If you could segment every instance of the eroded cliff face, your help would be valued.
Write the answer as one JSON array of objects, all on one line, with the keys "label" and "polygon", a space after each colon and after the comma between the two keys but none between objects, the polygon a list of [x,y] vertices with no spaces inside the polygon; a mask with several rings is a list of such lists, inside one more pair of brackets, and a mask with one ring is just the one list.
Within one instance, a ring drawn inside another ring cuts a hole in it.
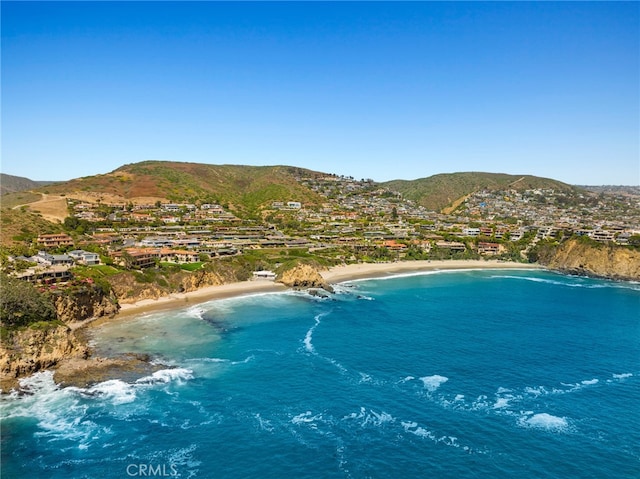
[{"label": "eroded cliff face", "polygon": [[148,299],[157,299],[168,294],[194,291],[207,286],[219,285],[244,279],[236,276],[233,271],[219,270],[221,271],[202,270],[193,272],[182,271],[168,274],[159,275],[154,282],[147,283],[139,282],[132,273],[122,273],[108,278],[113,291],[120,304],[133,303]]},{"label": "eroded cliff face", "polygon": [[[188,292],[197,290],[203,287],[221,285],[226,283],[227,279],[217,272],[207,271],[197,271],[193,273],[183,276],[180,283],[182,292]],[[233,282],[237,278],[230,278]]]},{"label": "eroded cliff face", "polygon": [[72,358],[87,358],[89,354],[89,347],[66,323],[72,324],[74,328],[89,319],[114,315],[118,312],[119,306],[115,296],[103,292],[100,288],[86,286],[73,291],[62,291],[51,294],[51,300],[56,311],[57,321],[43,321],[20,328],[10,328],[3,332],[2,345],[0,349],[0,388],[5,392],[17,386],[17,379],[57,365],[62,360]]},{"label": "eroded cliff face", "polygon": [[300,264],[284,272],[278,277],[277,281],[289,287],[305,289],[308,288],[321,288],[326,290],[332,292],[333,288],[327,283],[316,268],[307,264]]},{"label": "eroded cliff face", "polygon": [[57,295],[53,295],[53,302],[57,315],[58,319],[66,323],[83,321],[87,319],[115,315],[119,309],[119,305],[114,295],[107,295],[98,289],[88,289],[73,293]]},{"label": "eroded cliff face", "polygon": [[612,245],[591,245],[575,240],[569,240],[557,247],[543,252],[539,258],[539,262],[549,268],[567,273],[594,276],[620,280],[640,280],[640,252],[629,248]]},{"label": "eroded cliff face", "polygon": [[9,332],[3,339],[0,351],[0,370],[1,376],[0,387],[4,393],[17,386],[17,378],[27,376],[43,369],[54,366],[64,359],[71,358],[88,358],[89,350],[86,344],[77,338],[75,334],[68,326],[58,323],[42,322],[22,329]]}]

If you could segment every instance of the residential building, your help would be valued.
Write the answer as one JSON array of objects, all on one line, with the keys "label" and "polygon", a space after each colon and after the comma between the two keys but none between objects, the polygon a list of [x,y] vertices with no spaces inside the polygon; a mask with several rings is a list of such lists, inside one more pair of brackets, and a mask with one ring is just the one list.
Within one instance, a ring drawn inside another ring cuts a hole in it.
[{"label": "residential building", "polygon": [[57,248],[63,246],[69,246],[74,244],[73,239],[67,234],[62,233],[60,234],[47,234],[38,236],[37,240],[37,244],[45,248]]}]

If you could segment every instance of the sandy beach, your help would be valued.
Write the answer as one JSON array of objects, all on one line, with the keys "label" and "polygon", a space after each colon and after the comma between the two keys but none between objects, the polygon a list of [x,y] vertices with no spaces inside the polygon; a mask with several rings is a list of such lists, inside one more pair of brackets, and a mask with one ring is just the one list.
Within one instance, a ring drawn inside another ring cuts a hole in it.
[{"label": "sandy beach", "polygon": [[492,260],[424,260],[420,261],[412,261],[385,263],[366,263],[354,264],[336,267],[321,273],[327,282],[335,283],[358,279],[382,277],[391,276],[397,274],[425,271],[469,269],[541,269],[540,265]]},{"label": "sandy beach", "polygon": [[[539,265],[499,261],[473,260],[445,260],[443,261],[415,261],[384,263],[362,263],[334,267],[321,273],[324,279],[331,284],[352,280],[390,276],[396,274],[426,271],[464,269],[540,269]],[[170,309],[182,306],[195,304],[212,300],[252,294],[287,291],[287,286],[267,280],[250,280],[246,281],[206,287],[192,292],[172,294],[158,299],[147,299],[132,303],[121,304],[121,309],[118,316],[133,315],[153,311]]]},{"label": "sandy beach", "polygon": [[176,308],[182,305],[187,305],[196,304],[212,300],[253,294],[286,291],[287,287],[279,283],[267,280],[250,280],[241,282],[210,286],[186,293],[176,293],[156,299],[147,299],[132,303],[127,303],[121,304],[121,308],[118,316],[144,313],[152,311]]}]

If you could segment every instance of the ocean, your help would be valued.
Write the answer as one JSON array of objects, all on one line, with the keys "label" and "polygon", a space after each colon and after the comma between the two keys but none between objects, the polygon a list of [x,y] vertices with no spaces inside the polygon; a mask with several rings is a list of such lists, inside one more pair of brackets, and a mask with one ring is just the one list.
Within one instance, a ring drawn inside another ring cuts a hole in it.
[{"label": "ocean", "polygon": [[58,388],[47,371],[21,381],[28,393],[2,396],[2,478],[118,478],[141,477],[227,478],[640,478],[640,284],[573,277],[544,271],[510,270],[439,271],[341,283],[328,299],[301,292],[273,293],[226,299],[104,323],[92,330],[94,347],[103,355],[132,351],[148,353],[166,368],[133,382],[110,380],[88,388]]}]

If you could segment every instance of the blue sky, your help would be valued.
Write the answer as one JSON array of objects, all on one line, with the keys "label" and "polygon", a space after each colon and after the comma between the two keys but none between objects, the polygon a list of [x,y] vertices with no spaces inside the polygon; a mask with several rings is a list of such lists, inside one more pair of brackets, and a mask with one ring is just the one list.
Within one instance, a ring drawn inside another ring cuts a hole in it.
[{"label": "blue sky", "polygon": [[108,172],[124,164],[152,159],[224,164],[272,165],[283,164],[380,181],[418,178],[455,171],[484,171],[547,176],[573,184],[640,184],[640,4],[635,2],[494,2],[326,3],[108,2],[2,2],[2,172],[39,180],[61,180]]}]

